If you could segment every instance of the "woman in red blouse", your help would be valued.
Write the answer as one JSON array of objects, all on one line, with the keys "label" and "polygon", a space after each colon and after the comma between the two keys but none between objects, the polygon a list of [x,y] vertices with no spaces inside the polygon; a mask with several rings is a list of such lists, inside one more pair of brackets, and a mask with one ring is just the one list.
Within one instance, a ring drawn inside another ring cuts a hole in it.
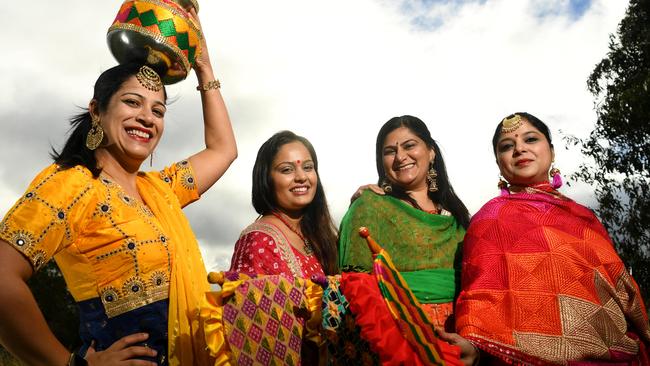
[{"label": "woman in red blouse", "polygon": [[317,156],[312,145],[308,140],[289,131],[281,131],[274,135],[262,145],[258,153],[253,170],[252,202],[255,209],[261,216],[244,230],[236,244],[231,263],[231,271],[259,274],[278,274],[296,277],[308,278],[338,273],[337,258],[336,231],[330,215],[323,188],[319,181]]}]

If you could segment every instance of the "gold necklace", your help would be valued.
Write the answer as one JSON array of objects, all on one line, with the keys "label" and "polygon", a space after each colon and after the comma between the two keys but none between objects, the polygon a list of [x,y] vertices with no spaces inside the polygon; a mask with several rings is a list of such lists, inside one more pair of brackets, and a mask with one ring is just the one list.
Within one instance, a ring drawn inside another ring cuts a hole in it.
[{"label": "gold necklace", "polygon": [[279,219],[283,224],[293,232],[303,241],[304,245],[304,251],[306,255],[312,255],[313,253],[313,249],[309,240],[305,238],[299,230],[295,228],[291,225],[289,223],[283,216],[283,214],[273,211],[272,214],[273,215]]}]

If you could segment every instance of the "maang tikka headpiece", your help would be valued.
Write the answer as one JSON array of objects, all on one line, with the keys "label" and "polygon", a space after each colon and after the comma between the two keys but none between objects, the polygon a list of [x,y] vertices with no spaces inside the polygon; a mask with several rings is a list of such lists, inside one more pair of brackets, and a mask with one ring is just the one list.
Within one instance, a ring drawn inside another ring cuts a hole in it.
[{"label": "maang tikka headpiece", "polygon": [[156,91],[156,92],[161,90],[163,86],[162,81],[159,75],[150,67],[144,64],[139,70],[136,75],[136,77],[140,84],[147,89],[152,91]]},{"label": "maang tikka headpiece", "polygon": [[519,115],[515,114],[511,116],[513,117],[507,117],[502,120],[501,125],[502,125],[501,132],[504,133],[508,133],[512,132],[516,130],[522,125],[523,121],[522,117]]}]

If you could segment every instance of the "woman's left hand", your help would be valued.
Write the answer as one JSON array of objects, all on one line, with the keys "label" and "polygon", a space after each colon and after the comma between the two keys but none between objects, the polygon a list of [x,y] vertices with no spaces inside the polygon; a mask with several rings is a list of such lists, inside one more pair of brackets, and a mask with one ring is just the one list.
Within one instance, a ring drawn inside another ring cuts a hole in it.
[{"label": "woman's left hand", "polygon": [[370,190],[376,194],[381,195],[385,195],[385,193],[383,189],[379,186],[375,184],[368,184],[366,185],[360,186],[350,199],[350,203],[354,202],[355,200],[359,198],[364,191],[369,189]]},{"label": "woman's left hand", "polygon": [[478,349],[468,340],[456,333],[448,333],[440,328],[436,329],[438,337],[452,345],[456,345],[460,348],[461,352],[460,358],[465,366],[470,366],[478,364],[480,354]]},{"label": "woman's left hand", "polygon": [[195,9],[192,7],[189,12],[190,15],[194,21],[199,27],[202,33],[201,48],[201,52],[195,60],[193,67],[200,81],[203,72],[209,71],[212,75],[212,67],[210,59],[206,40],[206,36],[197,13]]}]

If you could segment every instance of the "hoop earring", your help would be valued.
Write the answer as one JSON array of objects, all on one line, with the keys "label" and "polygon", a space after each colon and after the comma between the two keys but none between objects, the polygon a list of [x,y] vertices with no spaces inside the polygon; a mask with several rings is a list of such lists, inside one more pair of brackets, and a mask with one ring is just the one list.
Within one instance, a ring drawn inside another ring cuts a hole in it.
[{"label": "hoop earring", "polygon": [[97,117],[91,117],[92,123],[91,128],[88,133],[86,139],[86,146],[89,150],[94,151],[100,145],[102,141],[104,136],[104,132],[100,124],[99,125],[100,119]]},{"label": "hoop earring", "polygon": [[560,171],[558,168],[554,167],[554,163],[553,162],[549,173],[552,178],[552,181],[551,186],[553,189],[557,189],[561,187],[563,184],[562,177],[561,179]]},{"label": "hoop earring", "polygon": [[391,193],[393,189],[392,190],[392,186],[389,182],[388,179],[384,177],[385,178],[382,178],[380,186],[386,193]]},{"label": "hoop earring", "polygon": [[438,191],[437,182],[436,177],[437,179],[437,173],[435,169],[433,167],[433,162],[430,162],[430,168],[427,174],[428,190],[430,192],[434,192]]}]

